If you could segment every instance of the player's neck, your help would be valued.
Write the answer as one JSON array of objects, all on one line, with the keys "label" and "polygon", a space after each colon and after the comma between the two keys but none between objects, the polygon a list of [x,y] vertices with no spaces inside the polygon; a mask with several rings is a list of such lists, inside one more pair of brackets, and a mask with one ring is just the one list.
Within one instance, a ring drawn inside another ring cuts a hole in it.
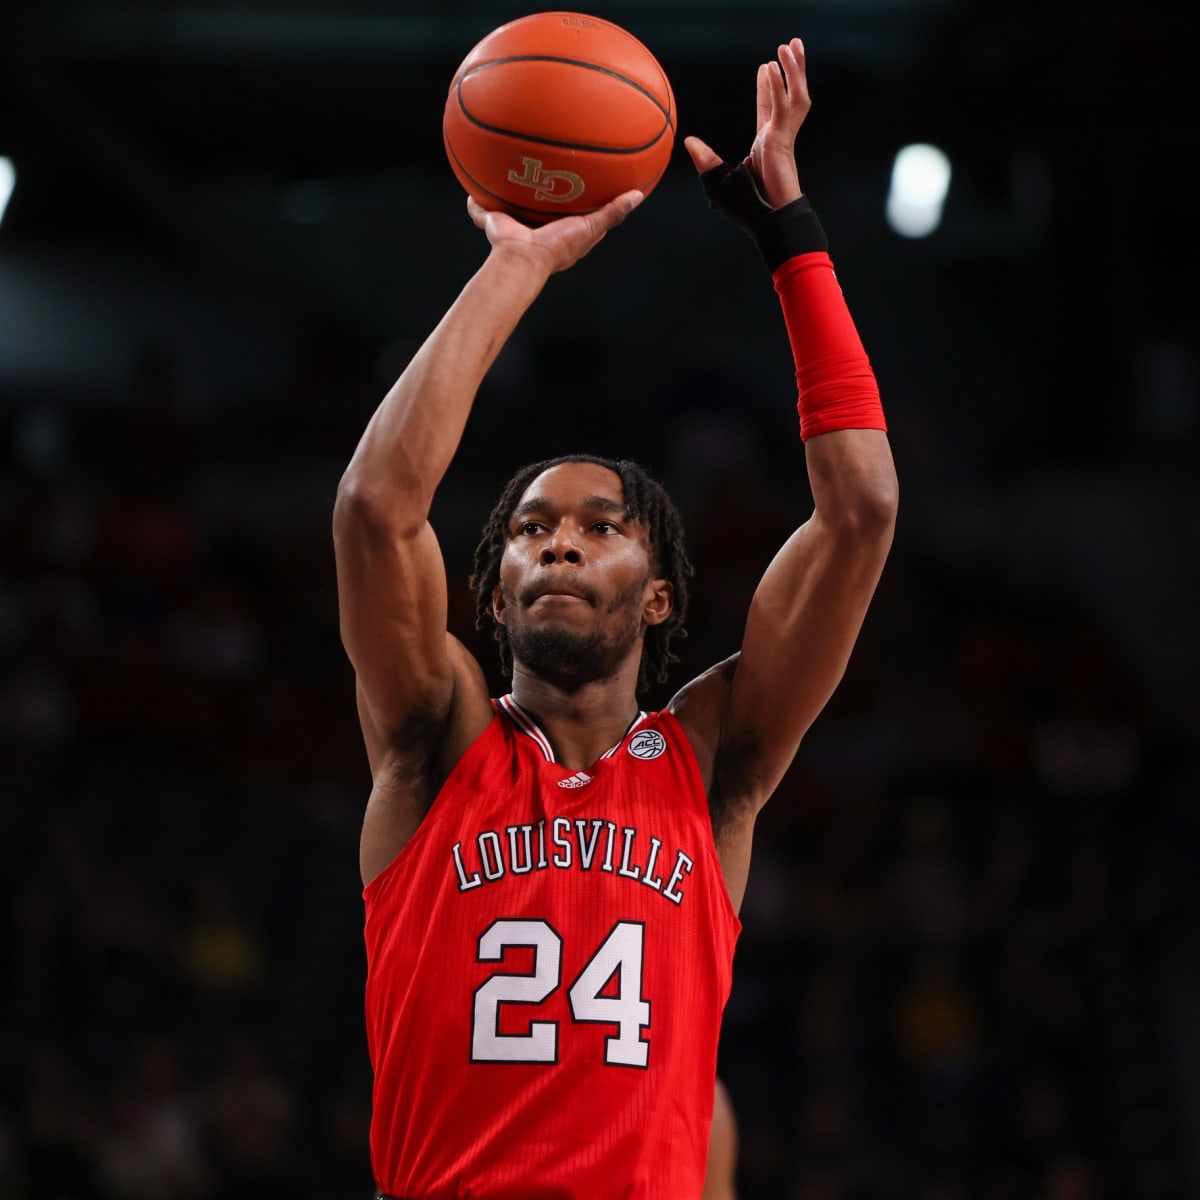
[{"label": "player's neck", "polygon": [[514,699],[534,719],[550,741],[558,762],[573,769],[584,769],[591,765],[623,737],[639,711],[635,688],[636,673],[628,679],[625,671],[607,679],[590,682],[568,691],[523,669],[519,663],[514,665],[512,691]]}]

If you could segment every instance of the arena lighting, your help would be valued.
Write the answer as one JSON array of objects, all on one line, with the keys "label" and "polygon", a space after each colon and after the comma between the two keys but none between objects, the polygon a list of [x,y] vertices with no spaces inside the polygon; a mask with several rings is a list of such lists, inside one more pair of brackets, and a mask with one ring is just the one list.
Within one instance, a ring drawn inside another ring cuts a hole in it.
[{"label": "arena lighting", "polygon": [[11,160],[5,157],[0,157],[0,223],[2,223],[5,211],[14,188],[16,176],[15,168]]},{"label": "arena lighting", "polygon": [[911,144],[898,151],[894,161],[886,207],[886,217],[891,228],[899,235],[910,238],[921,238],[933,233],[939,226],[951,176],[950,161],[942,150],[930,144]]}]

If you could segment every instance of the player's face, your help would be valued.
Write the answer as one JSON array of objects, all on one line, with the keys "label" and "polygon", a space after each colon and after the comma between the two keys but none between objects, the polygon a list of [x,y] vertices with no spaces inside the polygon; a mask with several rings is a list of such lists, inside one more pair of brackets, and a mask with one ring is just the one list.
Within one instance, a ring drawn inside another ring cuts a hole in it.
[{"label": "player's face", "polygon": [[627,516],[620,476],[596,463],[568,463],[552,467],[533,480],[520,499],[509,522],[508,537],[493,601],[496,619],[506,626],[515,660],[534,673],[564,685],[579,684],[611,676],[631,654],[640,655],[644,629],[665,619],[671,611],[671,585],[655,577],[646,528]]}]

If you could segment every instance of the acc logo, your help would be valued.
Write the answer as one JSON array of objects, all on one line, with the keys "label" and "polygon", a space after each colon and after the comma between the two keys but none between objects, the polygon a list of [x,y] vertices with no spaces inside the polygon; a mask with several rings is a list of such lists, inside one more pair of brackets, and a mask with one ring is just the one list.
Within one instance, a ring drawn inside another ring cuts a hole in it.
[{"label": "acc logo", "polygon": [[666,751],[666,741],[662,734],[655,730],[645,730],[635,734],[630,741],[628,748],[630,754],[640,760],[647,760],[656,759]]},{"label": "acc logo", "polygon": [[533,189],[536,200],[563,203],[571,201],[582,195],[585,187],[584,180],[576,173],[564,170],[543,170],[541,160],[522,156],[523,174],[510,170],[507,177],[510,182]]}]

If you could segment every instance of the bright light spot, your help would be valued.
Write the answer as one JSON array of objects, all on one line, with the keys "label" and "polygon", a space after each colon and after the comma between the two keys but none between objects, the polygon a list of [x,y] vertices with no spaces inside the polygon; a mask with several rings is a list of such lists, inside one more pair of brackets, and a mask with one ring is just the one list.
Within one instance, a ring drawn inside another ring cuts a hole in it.
[{"label": "bright light spot", "polygon": [[0,222],[2,222],[4,214],[15,185],[16,174],[14,164],[7,157],[0,157]]},{"label": "bright light spot", "polygon": [[891,228],[901,236],[916,238],[928,236],[939,226],[951,176],[951,167],[947,156],[937,147],[927,144],[913,144],[900,149],[894,161],[886,207],[886,216]]}]

